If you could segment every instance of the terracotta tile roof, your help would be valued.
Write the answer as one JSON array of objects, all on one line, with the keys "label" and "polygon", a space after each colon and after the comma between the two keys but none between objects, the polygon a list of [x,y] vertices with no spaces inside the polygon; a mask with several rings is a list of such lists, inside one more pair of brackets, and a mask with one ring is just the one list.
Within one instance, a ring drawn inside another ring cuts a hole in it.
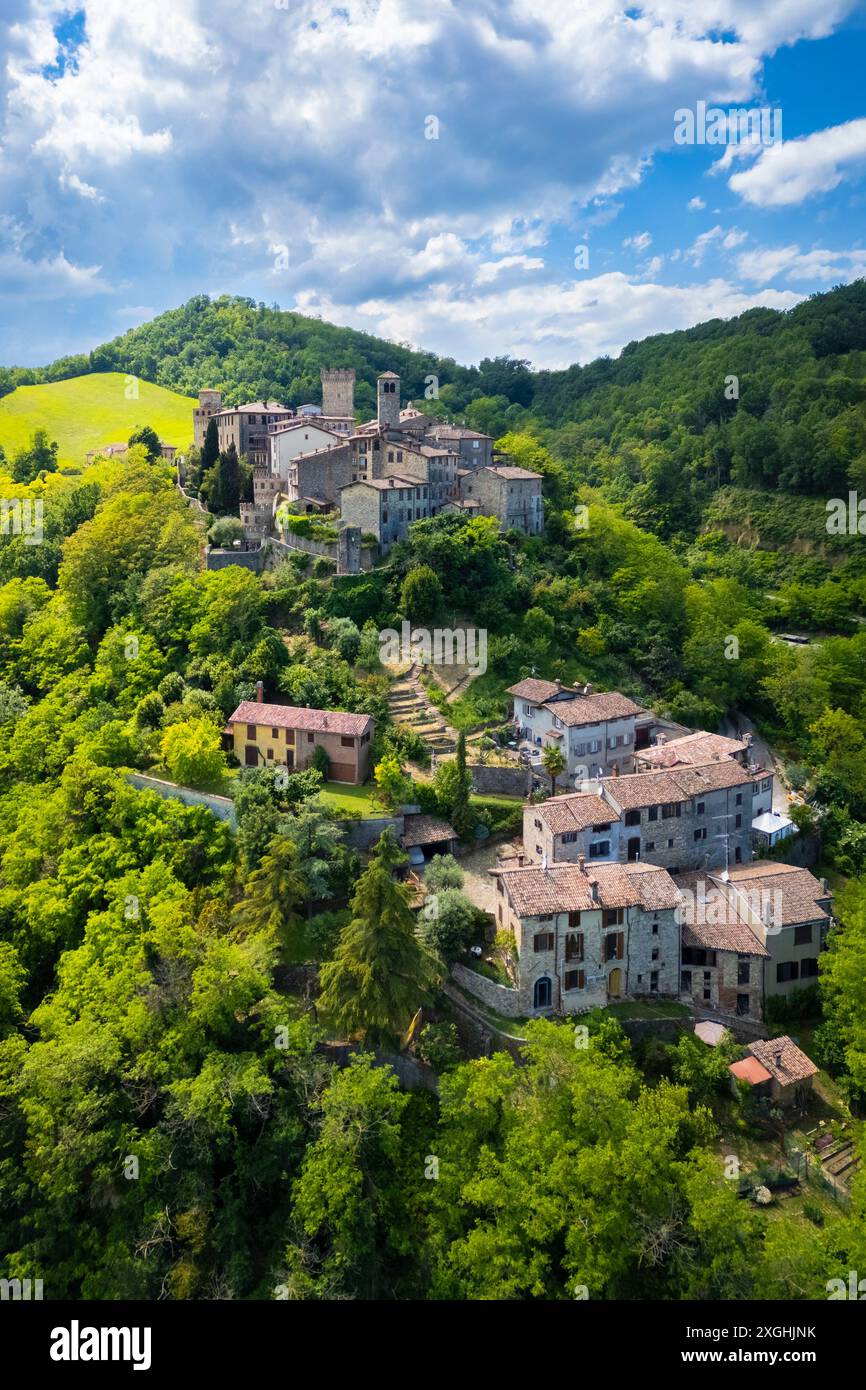
[{"label": "terracotta tile roof", "polygon": [[514,465],[489,465],[485,470],[493,473],[506,481],[520,481],[543,480],[542,474]]},{"label": "terracotta tile roof", "polygon": [[604,789],[623,810],[643,808],[651,805],[683,802],[694,796],[722,789],[753,784],[752,776],[733,759],[698,767],[683,767],[671,770],[636,773],[603,778]]},{"label": "terracotta tile roof", "polygon": [[743,895],[767,895],[769,902],[781,904],[781,921],[774,920],[774,925],[783,926],[819,920],[829,920],[829,914],[822,904],[829,902],[831,895],[807,869],[768,861],[761,861],[748,865],[737,867],[729,871],[729,883]]},{"label": "terracotta tile roof", "polygon": [[688,946],[767,957],[769,953],[749,925],[751,917],[733,895],[729,895],[721,878],[703,871],[691,871],[674,876],[674,881],[681,892],[682,910],[682,944]]},{"label": "terracotta tile roof", "polygon": [[627,697],[618,692],[603,692],[585,696],[581,695],[573,700],[565,702],[546,703],[544,707],[557,716],[566,727],[575,727],[586,726],[613,719],[629,717],[641,713],[641,707]]},{"label": "terracotta tile roof", "polygon": [[[759,942],[750,929],[733,914],[730,921],[726,923],[715,923],[699,922],[692,924],[684,924],[682,928],[682,944],[686,946],[721,951],[735,952],[760,957],[768,957],[769,953]],[[714,903],[711,911],[717,911]]]},{"label": "terracotta tile roof", "polygon": [[641,750],[637,755],[640,761],[661,768],[668,768],[684,765],[700,765],[727,758],[735,758],[749,747],[744,741],[727,738],[717,734],[704,731],[697,732]]},{"label": "terracotta tile roof", "polygon": [[612,824],[618,817],[609,804],[596,794],[586,792],[566,795],[552,798],[534,807],[535,812],[554,834],[583,830],[594,824]]},{"label": "terracotta tile roof", "polygon": [[526,678],[508,689],[505,693],[541,704],[563,688],[555,682],[534,678]]},{"label": "terracotta tile roof", "polygon": [[400,841],[405,848],[433,844],[446,840],[456,839],[456,833],[451,825],[446,822],[425,814],[410,814],[405,816],[405,827]]},{"label": "terracotta tile roof", "polygon": [[[680,899],[672,878],[664,869],[646,864],[580,866],[576,864],[553,865],[545,870],[537,866],[503,870],[499,877],[518,917],[533,916],[558,912],[639,906],[649,910],[676,908]],[[593,898],[592,883],[597,884],[597,898]]]},{"label": "terracotta tile roof", "polygon": [[793,1041],[789,1036],[785,1035],[773,1039],[756,1041],[748,1045],[749,1052],[770,1075],[783,1086],[806,1079],[817,1072],[818,1068],[811,1060]]},{"label": "terracotta tile roof", "polygon": [[771,1081],[770,1074],[755,1057],[748,1057],[729,1065],[729,1071],[737,1078],[746,1081],[752,1085],[759,1085]]},{"label": "terracotta tile roof", "polygon": [[247,701],[242,703],[229,718],[228,724],[243,723],[313,732],[331,733],[346,736],[359,736],[372,728],[372,717],[367,714],[357,714],[340,711],[326,711],[303,707]]}]

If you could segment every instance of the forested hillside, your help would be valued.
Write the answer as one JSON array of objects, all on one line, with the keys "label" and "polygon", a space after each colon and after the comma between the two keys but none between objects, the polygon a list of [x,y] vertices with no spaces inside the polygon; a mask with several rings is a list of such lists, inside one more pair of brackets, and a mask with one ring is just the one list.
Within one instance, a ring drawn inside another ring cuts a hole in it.
[{"label": "forested hillside", "polygon": [[[866,1266],[866,1185],[860,1175],[850,1205],[794,1221],[753,1209],[723,1175],[722,1156],[753,1133],[730,1091],[725,1055],[687,1038],[632,1047],[610,1014],[592,1016],[585,1050],[556,1022],[525,1023],[526,1066],[503,1054],[466,1061],[446,1020],[426,1024],[418,1048],[439,1074],[439,1093],[400,1091],[393,1074],[363,1058],[341,1071],[323,1043],[350,1034],[371,1048],[399,1048],[473,923],[452,878],[453,940],[440,923],[416,935],[409,890],[394,877],[400,854],[386,836],[368,863],[350,848],[317,768],[287,777],[229,765],[219,735],[228,714],[263,680],[269,700],[374,714],[376,789],[383,807],[415,797],[467,839],[516,823],[513,811],[469,799],[459,762],[442,763],[432,780],[407,780],[423,756],[417,736],[390,723],[377,634],[403,621],[469,621],[489,631],[489,670],[448,713],[461,730],[503,721],[506,685],[529,672],[619,688],[692,725],[714,727],[727,711],[747,712],[773,741],[803,799],[801,827],[819,827],[841,917],[806,1009],[824,1011],[814,1046],[855,1116],[866,1097],[866,581],[859,535],[828,535],[823,500],[860,477],[864,430],[862,285],[811,302],[789,316],[761,313],[640,344],[614,363],[531,377],[520,364],[491,363],[465,413],[485,416],[515,460],[545,474],[546,536],[501,535],[495,520],[451,514],[416,523],[386,564],[358,577],[335,578],[331,561],[298,553],[261,578],[243,569],[203,570],[196,516],[145,442],[123,459],[59,473],[45,439],[0,469],[0,496],[45,508],[39,544],[25,531],[0,537],[0,1241],[5,1275],[46,1279],[46,1298],[826,1298],[826,1280]],[[88,369],[139,372],[182,391],[222,383],[231,394],[314,398],[319,365],[395,366],[413,393],[431,360],[300,319],[292,352],[272,333],[289,318],[236,301],[198,301],[118,340],[115,358],[86,359]],[[235,795],[237,835],[208,813],[131,787],[130,770]],[[777,638],[794,621],[810,627],[811,644],[794,650]],[[297,968],[314,964],[323,993],[311,996]],[[740,401],[723,396],[729,375],[739,375]],[[476,389],[455,367],[454,392]],[[378,940],[374,970],[362,953]]]}]

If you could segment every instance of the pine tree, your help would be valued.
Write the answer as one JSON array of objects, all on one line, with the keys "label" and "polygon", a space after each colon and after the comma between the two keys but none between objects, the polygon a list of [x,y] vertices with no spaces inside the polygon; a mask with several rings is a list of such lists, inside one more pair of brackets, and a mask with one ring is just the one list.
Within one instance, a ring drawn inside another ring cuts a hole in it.
[{"label": "pine tree", "polygon": [[268,934],[284,943],[292,930],[298,926],[299,919],[295,910],[307,897],[308,886],[300,865],[297,848],[293,841],[284,835],[277,835],[271,841],[259,867],[248,878],[244,896],[234,909],[236,934],[242,936],[252,933]]},{"label": "pine tree", "polygon": [[391,831],[383,833],[375,856],[359,880],[352,901],[352,918],[342,934],[333,960],[322,966],[320,1008],[348,1037],[361,1037],[368,1044],[393,1046],[405,1031],[418,1008],[429,998],[435,976],[435,963],[417,938],[407,887],[394,879],[392,871],[402,858]]}]

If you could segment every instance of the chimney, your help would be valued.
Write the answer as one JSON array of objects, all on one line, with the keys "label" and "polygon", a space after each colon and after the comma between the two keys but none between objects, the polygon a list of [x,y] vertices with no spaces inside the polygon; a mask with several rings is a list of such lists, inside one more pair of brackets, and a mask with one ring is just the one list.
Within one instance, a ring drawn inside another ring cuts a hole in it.
[{"label": "chimney", "polygon": [[658,733],[656,740],[656,745],[661,746],[665,744],[667,740],[667,734],[663,731]]},{"label": "chimney", "polygon": [[582,873],[584,872],[585,860],[585,854],[581,851],[578,855],[577,863],[579,871]]},{"label": "chimney", "polygon": [[263,682],[259,679],[256,683],[256,703],[262,704],[264,699],[263,694]]},{"label": "chimney", "polygon": [[590,883],[591,898],[594,903],[599,903],[599,895],[598,884],[596,880],[592,880]]},{"label": "chimney", "polygon": [[591,696],[594,692],[594,686],[591,684],[586,684],[583,692],[586,697]]}]

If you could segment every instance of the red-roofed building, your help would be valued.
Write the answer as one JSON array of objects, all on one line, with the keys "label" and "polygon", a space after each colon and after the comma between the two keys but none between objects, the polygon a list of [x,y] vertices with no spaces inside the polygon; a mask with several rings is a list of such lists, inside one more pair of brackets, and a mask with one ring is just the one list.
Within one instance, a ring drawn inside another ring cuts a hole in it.
[{"label": "red-roofed building", "polygon": [[242,702],[228,720],[224,733],[227,748],[243,766],[283,766],[290,770],[302,769],[310,765],[317,747],[323,747],[329,759],[328,780],[359,785],[369,776],[374,722],[370,715],[264,703],[260,682],[256,701]]}]

